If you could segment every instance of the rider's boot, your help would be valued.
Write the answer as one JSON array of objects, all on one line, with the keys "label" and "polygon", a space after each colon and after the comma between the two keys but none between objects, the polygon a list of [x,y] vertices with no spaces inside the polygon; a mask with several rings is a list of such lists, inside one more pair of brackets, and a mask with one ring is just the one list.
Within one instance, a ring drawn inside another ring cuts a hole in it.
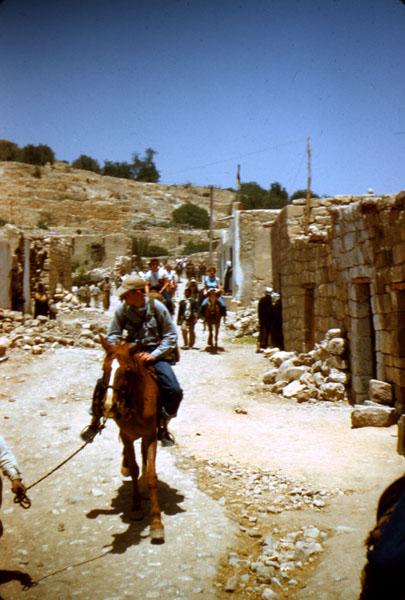
[{"label": "rider's boot", "polygon": [[167,426],[169,422],[175,415],[168,415],[163,407],[162,412],[162,416],[160,420],[158,428],[157,437],[163,447],[169,447],[174,446],[176,442],[174,437],[168,430]]}]

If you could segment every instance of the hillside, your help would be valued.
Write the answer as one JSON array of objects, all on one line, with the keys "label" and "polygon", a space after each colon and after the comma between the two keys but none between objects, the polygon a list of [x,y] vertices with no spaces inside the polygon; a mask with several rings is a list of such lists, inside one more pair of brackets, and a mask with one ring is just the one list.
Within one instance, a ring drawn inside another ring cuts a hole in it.
[{"label": "hillside", "polygon": [[[209,210],[210,194],[208,187],[194,187],[187,185],[166,186],[158,184],[144,183],[100,175],[82,170],[74,169],[65,163],[59,162],[43,167],[14,162],[0,162],[0,223],[11,223],[24,228],[34,228],[45,224],[50,227],[71,231],[80,229],[84,232],[115,233],[128,233],[129,229],[138,228],[170,221],[172,211],[188,201]],[[230,191],[214,189],[214,220],[227,215],[235,195]]]}]

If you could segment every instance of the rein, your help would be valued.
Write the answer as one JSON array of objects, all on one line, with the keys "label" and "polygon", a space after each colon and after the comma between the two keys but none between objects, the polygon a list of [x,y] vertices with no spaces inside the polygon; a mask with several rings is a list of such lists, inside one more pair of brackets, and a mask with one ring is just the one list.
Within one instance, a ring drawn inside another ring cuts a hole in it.
[{"label": "rein", "polygon": [[[75,451],[50,471],[43,476],[39,479],[30,485],[26,487],[26,492],[22,493],[15,496],[14,499],[14,503],[19,504],[23,508],[28,510],[31,506],[31,500],[25,493],[47,478],[68,462],[82,450],[90,443],[94,440],[89,440],[83,444]],[[103,417],[101,425],[99,426],[98,433],[100,433],[105,426],[106,418]]]}]

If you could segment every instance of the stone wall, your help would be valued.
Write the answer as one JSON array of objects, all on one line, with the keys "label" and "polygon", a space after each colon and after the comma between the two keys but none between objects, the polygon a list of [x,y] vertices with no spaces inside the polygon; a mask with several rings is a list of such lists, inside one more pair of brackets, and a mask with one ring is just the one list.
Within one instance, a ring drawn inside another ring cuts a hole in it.
[{"label": "stone wall", "polygon": [[309,228],[305,224],[303,203],[283,210],[273,229],[272,257],[275,286],[281,293],[283,304],[283,327],[286,350],[309,351],[315,342],[320,342],[329,328],[339,327],[348,338],[350,347],[346,359],[350,362],[352,400],[357,403],[368,398],[368,383],[371,378],[378,378],[393,384],[397,405],[405,404],[404,326],[405,262],[405,215],[403,198],[351,197],[313,201]]},{"label": "stone wall", "polygon": [[117,256],[127,255],[131,253],[131,244],[130,239],[127,235],[121,234],[110,234],[106,235],[98,234],[79,234],[69,238],[72,246],[72,260],[73,264],[83,266],[89,269],[97,267],[113,267]]}]

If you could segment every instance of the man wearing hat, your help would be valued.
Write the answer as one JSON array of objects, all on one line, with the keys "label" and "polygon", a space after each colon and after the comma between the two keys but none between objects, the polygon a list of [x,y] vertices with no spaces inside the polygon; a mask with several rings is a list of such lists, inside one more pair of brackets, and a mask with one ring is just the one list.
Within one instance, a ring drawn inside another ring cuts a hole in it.
[{"label": "man wearing hat", "polygon": [[[156,299],[152,301],[146,296],[145,280],[137,275],[131,275],[125,279],[116,292],[122,303],[117,309],[107,333],[109,343],[117,343],[123,339],[123,331],[127,331],[126,342],[142,343],[143,351],[138,355],[144,363],[153,364],[156,371],[160,391],[163,417],[166,425],[171,418],[176,416],[183,394],[182,390],[172,368],[174,362],[173,358],[177,345],[177,332],[176,327],[169,312],[162,302]],[[92,440],[99,430],[101,416],[95,408],[93,400],[91,424],[82,433],[82,438],[86,441]],[[174,444],[174,437],[163,427],[159,432],[159,438],[164,446],[170,446]]]}]

